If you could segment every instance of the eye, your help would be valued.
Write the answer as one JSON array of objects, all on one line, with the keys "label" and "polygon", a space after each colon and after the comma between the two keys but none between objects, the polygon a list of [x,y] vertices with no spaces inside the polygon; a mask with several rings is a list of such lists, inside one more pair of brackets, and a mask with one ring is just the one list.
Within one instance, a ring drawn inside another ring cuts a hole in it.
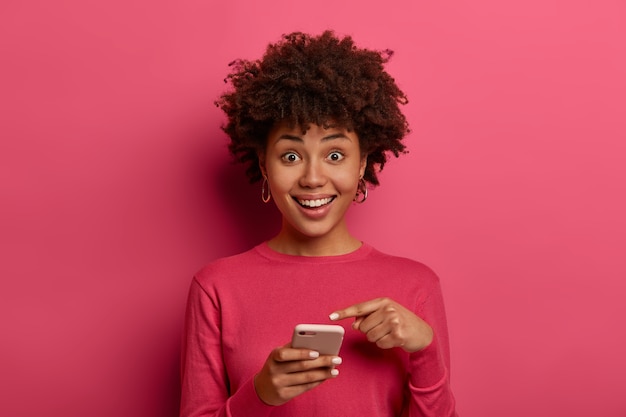
[{"label": "eye", "polygon": [[291,163],[296,162],[300,160],[300,157],[294,152],[288,152],[283,155],[282,156],[281,158],[283,161]]},{"label": "eye", "polygon": [[341,161],[344,157],[344,156],[341,152],[337,151],[333,151],[328,155],[328,159],[332,161],[332,162],[336,162]]}]

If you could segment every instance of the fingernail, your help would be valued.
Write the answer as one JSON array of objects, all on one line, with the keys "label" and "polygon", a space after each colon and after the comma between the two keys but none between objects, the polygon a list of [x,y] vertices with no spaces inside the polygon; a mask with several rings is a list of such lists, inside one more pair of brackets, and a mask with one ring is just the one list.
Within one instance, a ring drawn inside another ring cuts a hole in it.
[{"label": "fingernail", "polygon": [[320,352],[314,351],[310,351],[309,354],[310,358],[318,358],[320,354],[318,353]]},{"label": "fingernail", "polygon": [[334,357],[331,361],[333,364],[338,365],[342,363],[342,358],[338,357]]},{"label": "fingernail", "polygon": [[333,376],[337,376],[339,374],[339,370],[337,369],[332,369],[331,368],[330,373]]},{"label": "fingernail", "polygon": [[339,314],[335,312],[329,315],[329,319],[332,320],[337,320],[339,318]]}]

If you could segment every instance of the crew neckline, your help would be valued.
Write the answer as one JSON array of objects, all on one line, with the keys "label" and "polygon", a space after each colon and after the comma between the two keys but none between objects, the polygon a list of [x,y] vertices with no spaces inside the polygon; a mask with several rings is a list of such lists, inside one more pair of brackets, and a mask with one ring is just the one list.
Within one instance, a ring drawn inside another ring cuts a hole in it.
[{"label": "crew neckline", "polygon": [[272,249],[269,245],[267,241],[265,241],[254,248],[260,255],[268,259],[276,261],[295,263],[334,263],[349,262],[359,260],[367,256],[374,248],[364,242],[361,242],[361,246],[355,250],[346,254],[336,255],[314,256],[309,256],[285,254]]}]

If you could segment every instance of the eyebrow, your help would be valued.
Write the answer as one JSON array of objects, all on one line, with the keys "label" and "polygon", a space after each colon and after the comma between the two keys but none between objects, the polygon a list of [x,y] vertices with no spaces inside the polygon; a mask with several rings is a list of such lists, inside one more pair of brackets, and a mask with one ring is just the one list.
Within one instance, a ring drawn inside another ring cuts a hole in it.
[{"label": "eyebrow", "polygon": [[[343,139],[350,140],[350,138],[343,133],[337,133],[325,136],[320,140],[325,141],[327,141],[337,139]],[[304,142],[304,140],[299,136],[287,134],[282,134],[284,135],[279,136],[276,141],[277,142],[282,139],[290,140],[300,142]]]}]

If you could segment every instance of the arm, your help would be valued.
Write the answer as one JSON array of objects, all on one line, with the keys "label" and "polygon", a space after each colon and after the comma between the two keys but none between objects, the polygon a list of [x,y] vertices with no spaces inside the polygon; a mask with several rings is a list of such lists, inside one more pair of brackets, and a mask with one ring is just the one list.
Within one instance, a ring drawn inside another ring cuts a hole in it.
[{"label": "arm", "polygon": [[425,296],[414,312],[388,298],[380,298],[353,305],[330,315],[331,320],[337,320],[354,317],[353,328],[364,333],[369,341],[384,349],[399,347],[409,353],[409,372],[408,390],[410,394],[409,417],[456,417],[454,398],[450,387],[449,372],[449,352],[446,317],[440,288],[438,280],[433,280],[431,288],[424,288]]},{"label": "arm", "polygon": [[292,349],[289,344],[275,349],[269,355],[262,369],[255,377],[248,380],[235,393],[231,392],[226,367],[222,358],[221,331],[221,319],[218,303],[208,295],[194,278],[189,293],[183,337],[181,363],[181,417],[236,417],[253,415],[261,417],[269,415],[274,407],[280,405],[338,375],[338,371],[334,367],[342,361],[338,358],[331,356],[321,356],[316,352],[306,349]]},{"label": "arm", "polygon": [[[180,417],[233,417],[239,415],[253,415],[264,416],[269,415],[271,408],[260,401],[256,394],[252,378],[246,382],[235,394],[231,396],[228,377],[222,358],[221,331],[221,319],[218,304],[204,290],[194,278],[189,291],[183,334],[181,358],[181,400]],[[250,413],[238,414],[247,409]]]},{"label": "arm", "polygon": [[431,344],[422,350],[410,354],[409,361],[410,374],[409,387],[411,398],[409,409],[409,416],[432,417],[436,416],[454,417],[458,416],[455,410],[456,403],[450,386],[450,356],[448,331],[443,299],[439,280],[435,278],[427,289],[426,296],[418,309],[417,314],[431,325],[434,335]]}]

